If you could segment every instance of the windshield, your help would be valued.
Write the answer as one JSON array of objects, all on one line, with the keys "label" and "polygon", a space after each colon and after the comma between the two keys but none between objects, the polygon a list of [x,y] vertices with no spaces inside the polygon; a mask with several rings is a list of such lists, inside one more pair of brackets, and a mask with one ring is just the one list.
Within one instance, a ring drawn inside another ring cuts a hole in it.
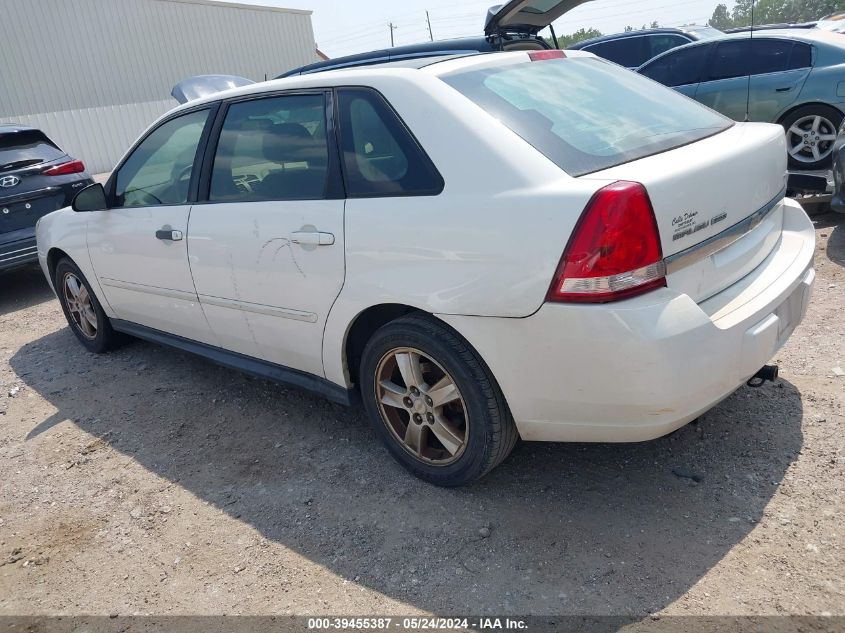
[{"label": "windshield", "polygon": [[4,133],[0,132],[0,169],[7,167],[21,166],[54,160],[65,155],[41,132],[37,130],[26,130],[18,132]]},{"label": "windshield", "polygon": [[570,175],[580,176],[685,145],[725,130],[733,124],[730,120],[674,91],[607,61],[591,57],[584,57],[500,65],[461,71],[441,77],[445,82],[476,103],[533,146]]}]

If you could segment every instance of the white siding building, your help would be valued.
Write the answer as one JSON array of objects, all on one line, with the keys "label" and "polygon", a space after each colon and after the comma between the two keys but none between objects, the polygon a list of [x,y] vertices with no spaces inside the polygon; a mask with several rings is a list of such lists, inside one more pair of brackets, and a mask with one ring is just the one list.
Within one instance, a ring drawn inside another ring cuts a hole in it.
[{"label": "white siding building", "polygon": [[83,160],[91,173],[109,171],[135,138],[157,117],[178,104],[170,96],[171,88],[184,77],[202,74],[232,74],[258,81],[271,78],[291,68],[317,61],[310,11],[195,0],[1,0],[3,17],[0,21],[0,122],[23,123],[41,128],[70,154]]}]

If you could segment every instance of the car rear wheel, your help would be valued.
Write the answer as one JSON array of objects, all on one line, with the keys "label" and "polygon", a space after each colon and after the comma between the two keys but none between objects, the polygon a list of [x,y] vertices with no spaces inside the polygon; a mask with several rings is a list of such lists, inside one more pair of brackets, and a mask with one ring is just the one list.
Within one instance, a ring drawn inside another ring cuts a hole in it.
[{"label": "car rear wheel", "polygon": [[94,353],[102,353],[111,349],[122,340],[119,334],[115,332],[85,277],[76,265],[67,257],[58,262],[55,270],[54,285],[63,311],[72,331],[85,348]]},{"label": "car rear wheel", "polygon": [[500,389],[484,363],[467,342],[447,326],[426,315],[410,315],[396,320],[380,328],[367,343],[361,360],[360,385],[364,405],[379,435],[393,456],[413,474],[431,483],[442,486],[460,486],[478,479],[505,459],[512,450],[518,438],[517,431]]},{"label": "car rear wheel", "polygon": [[793,169],[816,170],[830,166],[833,148],[836,141],[839,128],[843,120],[843,114],[834,108],[822,105],[812,105],[799,108],[794,111],[781,122],[786,131],[789,160],[789,167]]}]

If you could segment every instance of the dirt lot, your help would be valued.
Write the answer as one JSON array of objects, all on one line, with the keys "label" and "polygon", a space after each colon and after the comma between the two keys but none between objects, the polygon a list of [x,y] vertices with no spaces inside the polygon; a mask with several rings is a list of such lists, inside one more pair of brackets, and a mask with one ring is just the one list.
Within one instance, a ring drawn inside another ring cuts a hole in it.
[{"label": "dirt lot", "polygon": [[845,614],[845,377],[838,375],[845,364],[845,216],[818,216],[817,287],[808,318],[778,357],[782,381],[759,389],[742,388],[716,409],[668,438],[636,445],[522,445],[503,466],[475,486],[460,490],[437,490],[406,475],[380,446],[359,409],[348,410],[312,396],[223,369],[184,354],[138,342],[106,356],[91,356],[77,344],[37,269],[0,276],[0,614],[408,614],[420,612],[522,614]]}]

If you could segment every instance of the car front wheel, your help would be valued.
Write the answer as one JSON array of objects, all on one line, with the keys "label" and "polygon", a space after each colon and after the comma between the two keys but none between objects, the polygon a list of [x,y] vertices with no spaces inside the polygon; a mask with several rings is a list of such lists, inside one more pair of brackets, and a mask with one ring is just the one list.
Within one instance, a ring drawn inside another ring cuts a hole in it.
[{"label": "car front wheel", "polygon": [[69,258],[62,258],[55,267],[54,285],[60,304],[72,331],[83,346],[91,352],[102,353],[114,347],[120,340],[120,335],[113,330],[109,321],[85,277],[76,265]]},{"label": "car front wheel", "polygon": [[428,482],[442,486],[460,486],[476,480],[504,460],[512,450],[518,438],[517,432],[503,395],[487,367],[470,345],[455,332],[440,322],[425,315],[410,315],[396,320],[380,328],[369,341],[363,353],[360,371],[360,384],[364,405],[378,433],[393,456],[409,471]]}]

